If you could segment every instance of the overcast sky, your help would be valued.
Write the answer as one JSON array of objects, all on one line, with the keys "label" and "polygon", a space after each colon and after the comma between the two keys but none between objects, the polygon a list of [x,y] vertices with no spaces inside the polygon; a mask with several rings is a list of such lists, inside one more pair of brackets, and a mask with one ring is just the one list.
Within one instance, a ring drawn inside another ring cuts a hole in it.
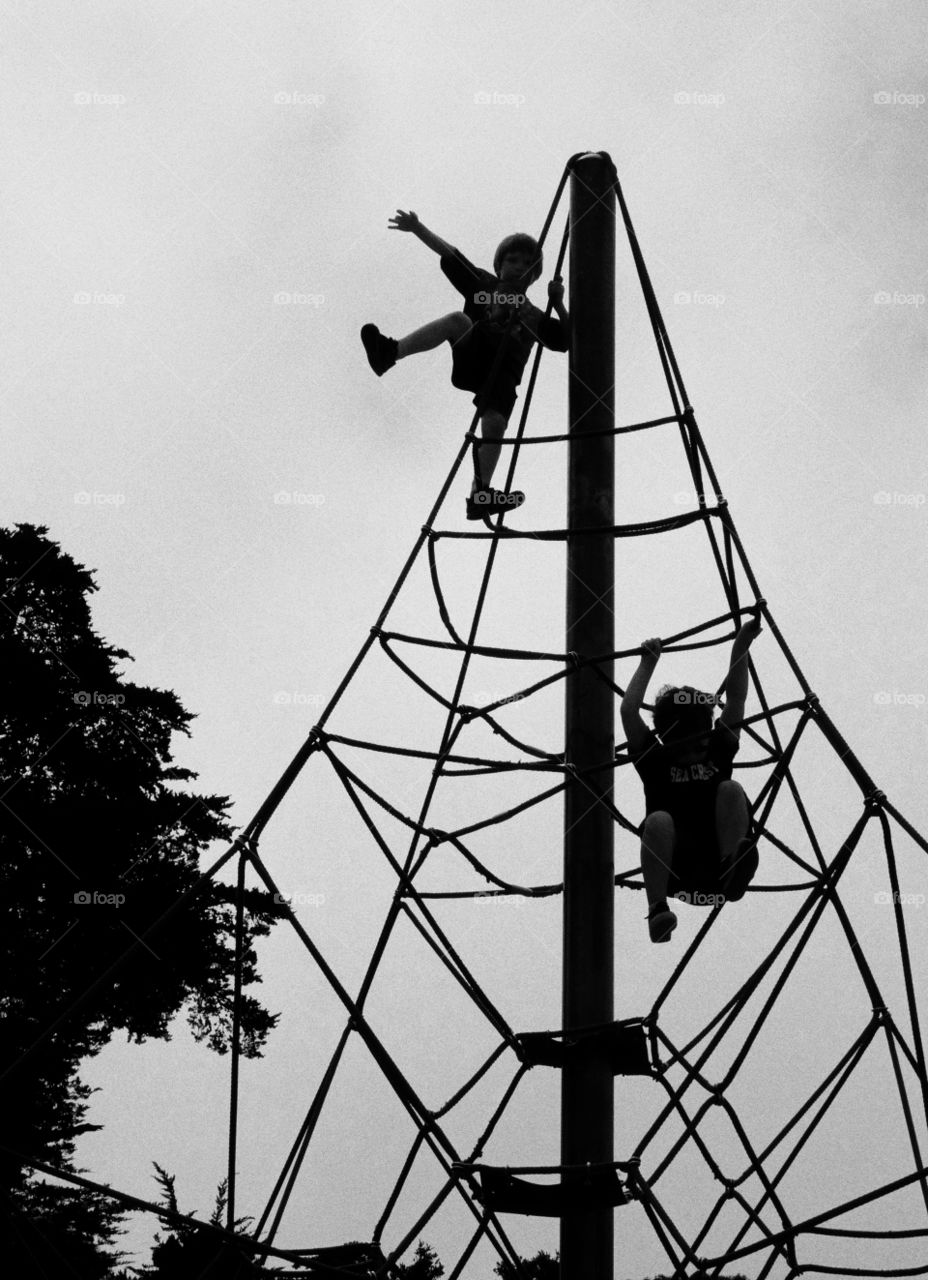
[{"label": "overcast sky", "polygon": [[[367,635],[446,476],[469,420],[469,397],[449,387],[446,349],[373,377],[356,335],[367,320],[396,337],[458,304],[432,253],[386,224],[399,206],[487,267],[503,234],[539,230],[566,159],[596,148],[613,155],[699,423],[763,593],[813,688],[886,793],[918,828],[928,827],[923,781],[928,734],[925,394],[926,10],[920,0],[820,0],[816,3],[484,3],[168,0],[156,4],[42,2],[4,4],[3,150],[5,522],[37,522],[98,577],[93,617],[103,637],[133,654],[132,680],[173,689],[198,719],[176,754],[246,822],[306,735]],[[171,1045],[110,1049],[88,1068],[104,1133],[87,1138],[79,1155],[94,1177],[150,1196],[152,1159],[176,1173],[181,1207],[205,1209],[224,1170],[225,1068],[179,1030]],[[392,889],[381,858],[323,762],[314,759],[261,849],[349,988],[355,989]],[[241,1211],[258,1212],[340,1029],[340,1011],[290,937],[281,930],[265,950],[265,999],[284,1016],[264,1063],[246,1069]],[[356,1045],[280,1240],[296,1246],[368,1236],[411,1134]],[[742,1097],[767,1132],[859,1033],[869,1013],[832,920]],[[372,1016],[420,1090],[437,1105],[495,1043],[407,931],[389,954]],[[559,904],[450,907],[444,920],[518,1030],[555,1026],[559,1017]],[[618,546],[617,645],[624,649],[723,612],[711,559],[694,532]],[[793,1183],[796,1217],[910,1170],[879,1099],[884,1059]],[[516,542],[502,551],[482,633],[487,642],[562,650],[563,552]],[[679,1032],[702,1025],[799,904],[789,895],[754,895],[722,926],[677,1014]],[[366,663],[330,728],[382,741],[435,745],[442,721],[382,655]],[[620,245],[617,286],[617,413],[626,422],[669,411],[627,250]],[[676,434],[668,427],[618,447],[618,519],[654,518],[680,509],[688,480]],[[671,948],[648,948],[639,894],[618,895],[617,1016],[642,1013],[671,970]],[[534,1072],[493,1154],[498,1163],[557,1162],[557,1083]],[[477,846],[521,884],[559,879],[559,800],[508,839]],[[548,529],[564,522],[564,456],[557,447],[526,450],[518,478],[529,499],[513,526]],[[899,994],[889,913],[873,903],[883,883],[875,842],[848,875],[857,923]],[[809,758],[810,803],[832,853],[859,813],[859,794],[827,760]],[[444,541],[438,550],[454,616],[469,619],[486,545]],[[566,356],[545,357],[529,432],[564,429]],[[442,635],[424,566],[417,566],[391,620],[397,630]],[[628,1153],[653,1107],[653,1083],[624,1082],[617,1089],[617,1157]],[[457,820],[503,808],[520,784],[466,783],[436,802]],[[627,1272],[661,1269],[662,1257],[634,1207],[617,1222]],[[552,752],[560,749],[560,692],[506,721]],[[407,810],[422,793],[424,775],[377,759],[364,774]],[[424,1232],[450,1267],[466,1241],[467,1219],[453,1209]],[[476,664],[468,692],[504,697],[532,676]],[[768,632],[754,652],[774,696],[796,693]],[[659,677],[719,682],[717,652],[692,662],[666,657]],[[512,1219],[512,1236],[527,1252],[556,1243],[553,1225]],[[464,476],[455,481],[438,526],[463,530]],[[439,1184],[425,1167],[403,1212],[408,1224]],[[634,779],[620,778],[618,796],[632,818],[642,813]],[[690,911],[673,942],[677,957],[699,923]],[[453,668],[426,657],[420,669],[453,683]],[[466,1277],[489,1277],[491,1256],[478,1253]],[[549,270],[564,223],[565,203],[551,230]],[[624,835],[616,857],[631,867],[635,841]],[[912,855],[904,868],[917,888],[924,862]],[[776,884],[788,870],[772,860],[761,875]],[[875,1148],[889,1153],[852,1178]]]}]

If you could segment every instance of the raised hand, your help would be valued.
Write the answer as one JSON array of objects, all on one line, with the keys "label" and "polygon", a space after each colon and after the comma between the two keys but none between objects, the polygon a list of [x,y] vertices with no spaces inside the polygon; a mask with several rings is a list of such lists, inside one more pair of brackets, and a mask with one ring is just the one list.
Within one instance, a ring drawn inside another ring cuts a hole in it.
[{"label": "raised hand", "polygon": [[413,211],[409,211],[397,210],[397,212],[389,221],[388,228],[408,232],[414,232],[419,229],[420,224],[417,214]]},{"label": "raised hand", "polygon": [[562,278],[558,275],[548,283],[548,298],[555,306],[563,302],[565,290]]},{"label": "raised hand", "polygon": [[759,635],[762,629],[762,617],[759,609],[753,613],[744,622],[740,628],[738,635],[741,640],[750,644]]}]

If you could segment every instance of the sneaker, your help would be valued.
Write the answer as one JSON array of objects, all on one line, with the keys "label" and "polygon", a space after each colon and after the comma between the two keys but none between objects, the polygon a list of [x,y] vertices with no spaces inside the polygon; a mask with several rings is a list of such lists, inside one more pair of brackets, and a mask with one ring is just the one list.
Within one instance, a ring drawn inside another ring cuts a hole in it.
[{"label": "sneaker", "polygon": [[375,373],[380,376],[395,365],[397,360],[397,341],[381,334],[376,326],[372,324],[367,324],[362,327],[360,334],[367,356],[369,364]]},{"label": "sneaker", "polygon": [[525,494],[520,491],[506,492],[491,488],[476,489],[466,502],[466,511],[467,519],[472,520],[481,519],[500,512],[513,510],[521,506],[525,500]]},{"label": "sneaker", "polygon": [[662,902],[651,908],[647,917],[650,939],[652,943],[664,943],[669,941],[672,933],[678,922],[675,913],[668,907],[666,902]]},{"label": "sneaker", "polygon": [[743,897],[758,868],[759,860],[756,844],[756,838],[744,837],[739,843],[735,852],[729,863],[722,866],[721,889],[727,901],[738,901]]}]

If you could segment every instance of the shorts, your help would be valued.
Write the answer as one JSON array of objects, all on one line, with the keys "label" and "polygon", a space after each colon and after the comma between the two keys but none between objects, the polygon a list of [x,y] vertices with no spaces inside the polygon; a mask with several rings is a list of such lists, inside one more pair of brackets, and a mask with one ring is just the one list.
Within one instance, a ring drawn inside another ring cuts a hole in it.
[{"label": "shorts", "polygon": [[675,839],[673,858],[667,889],[668,896],[677,896],[687,898],[697,895],[713,895],[718,894],[721,876],[721,861],[714,821],[710,820],[708,814],[697,817],[691,814],[686,816],[670,814],[674,821]]},{"label": "shorts", "polygon": [[716,837],[713,832],[706,834],[705,840],[699,840],[699,833],[682,840],[678,836],[675,842],[673,862],[668,882],[668,895],[689,900],[696,905],[714,905],[714,902],[699,902],[700,897],[713,898],[719,893],[721,881],[721,859]]},{"label": "shorts", "polygon": [[493,369],[499,349],[499,342],[478,323],[463,337],[452,343],[452,384],[459,389],[477,392],[472,402],[483,411],[492,410],[498,411],[508,420],[517,398],[516,385],[504,363],[497,370],[492,386],[487,388],[485,384]]},{"label": "shorts", "polygon": [[[671,814],[675,828],[675,841],[672,865],[667,888],[668,897],[675,897],[688,901],[693,905],[714,906],[721,889],[721,857],[714,822],[706,815],[701,818],[685,817]],[[748,827],[748,834],[755,837],[758,833],[752,817]]]}]

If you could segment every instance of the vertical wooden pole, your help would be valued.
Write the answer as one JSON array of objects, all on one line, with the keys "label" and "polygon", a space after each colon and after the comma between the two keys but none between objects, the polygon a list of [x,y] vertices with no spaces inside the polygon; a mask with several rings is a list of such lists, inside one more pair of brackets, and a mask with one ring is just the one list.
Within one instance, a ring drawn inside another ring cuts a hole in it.
[{"label": "vertical wooden pole", "polygon": [[[614,436],[590,434],[614,427],[614,368],[615,170],[609,156],[592,152],[573,161],[571,179],[569,308],[572,328],[569,373],[569,441],[566,650],[585,657],[614,652]],[[566,679],[566,760],[573,769],[566,792],[564,860],[563,1027],[565,1031],[613,1021],[614,891],[614,820],[599,798],[613,794],[614,694],[588,665]],[[614,1160],[613,1071],[605,1052],[565,1066],[562,1073],[561,1160],[567,1167]],[[561,1222],[560,1264],[562,1280],[613,1280],[613,1209],[595,1209],[563,1215]],[[612,659],[600,664],[601,673],[612,679]],[[573,533],[600,527],[603,533]]]}]

